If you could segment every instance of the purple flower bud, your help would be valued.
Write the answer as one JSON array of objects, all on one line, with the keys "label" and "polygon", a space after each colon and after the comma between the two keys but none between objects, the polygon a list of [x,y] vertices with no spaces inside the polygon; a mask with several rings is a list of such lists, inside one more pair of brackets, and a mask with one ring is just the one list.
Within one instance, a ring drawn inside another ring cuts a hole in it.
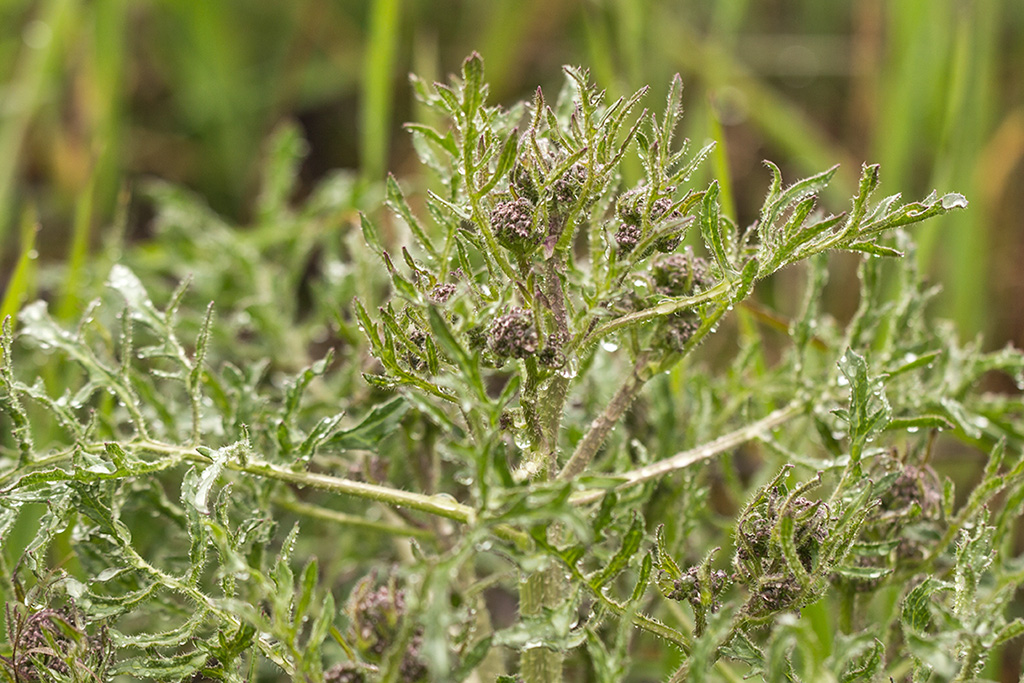
[{"label": "purple flower bud", "polygon": [[656,288],[661,293],[668,296],[684,296],[692,294],[696,291],[704,288],[710,284],[710,269],[706,260],[693,255],[691,249],[682,254],[670,254],[659,258],[652,264],[651,269]]},{"label": "purple flower bud", "polygon": [[491,350],[495,355],[504,358],[512,357],[517,358],[526,358],[536,353],[539,346],[538,335],[529,312],[519,308],[512,308],[509,313],[496,318],[490,327],[488,343]]},{"label": "purple flower bud", "polygon": [[567,208],[577,201],[581,192],[585,185],[588,177],[588,171],[586,166],[577,163],[570,167],[552,186],[552,197],[556,210]]},{"label": "purple flower bud", "polygon": [[641,238],[641,230],[638,226],[624,222],[614,236],[620,251],[624,254],[631,252],[639,242]]},{"label": "purple flower bud", "polygon": [[534,207],[526,198],[498,202],[491,213],[490,218],[495,235],[500,243],[511,251],[526,254],[539,244],[541,237],[540,232],[534,229]]},{"label": "purple flower bud", "polygon": [[431,289],[429,296],[435,303],[444,303],[453,295],[456,290],[456,285],[451,283],[440,283]]}]

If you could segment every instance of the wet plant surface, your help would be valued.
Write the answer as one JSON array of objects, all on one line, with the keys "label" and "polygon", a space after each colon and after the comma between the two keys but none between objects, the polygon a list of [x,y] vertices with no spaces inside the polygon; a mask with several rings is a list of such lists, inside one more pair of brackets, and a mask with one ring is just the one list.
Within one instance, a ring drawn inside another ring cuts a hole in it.
[{"label": "wet plant surface", "polygon": [[[927,313],[937,290],[920,281],[908,227],[968,207],[963,195],[932,193],[919,202],[879,196],[880,167],[863,165],[856,195],[836,214],[819,198],[836,168],[787,184],[776,166],[766,161],[767,194],[756,222],[741,226],[723,209],[722,182],[696,185],[695,172],[713,151],[674,138],[684,102],[678,76],[663,106],[648,104],[645,90],[610,101],[582,68],[567,68],[564,91],[507,108],[489,104],[482,59],[474,53],[447,84],[413,79],[413,90],[435,123],[406,126],[432,180],[414,193],[390,175],[380,190],[389,216],[366,210],[365,191],[345,177],[330,178],[299,205],[291,201],[304,145],[295,127],[279,128],[270,145],[254,224],[240,231],[181,188],[153,182],[143,192],[155,208],[155,244],[97,253],[81,319],[65,325],[39,300],[5,322],[0,373],[0,572],[8,616],[1,668],[9,680],[525,681],[842,680],[968,680],[997,677],[993,655],[1024,630],[1013,597],[1023,575],[1015,548],[1016,520],[1024,504],[1019,396],[980,393],[978,383],[993,372],[1024,380],[1024,358],[1013,348],[988,353]],[[842,324],[821,307],[832,251],[852,252],[861,259],[859,308]],[[783,314],[755,302],[756,286],[785,268],[804,278],[802,299]],[[940,455],[951,449],[988,458],[981,477],[957,491]],[[638,164],[643,176],[627,184],[625,164]]]}]

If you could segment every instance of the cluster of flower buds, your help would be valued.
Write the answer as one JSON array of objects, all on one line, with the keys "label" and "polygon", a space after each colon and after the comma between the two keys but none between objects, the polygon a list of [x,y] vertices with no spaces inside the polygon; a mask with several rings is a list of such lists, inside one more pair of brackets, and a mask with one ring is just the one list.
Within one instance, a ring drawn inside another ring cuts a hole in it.
[{"label": "cluster of flower buds", "polygon": [[766,491],[757,504],[747,507],[736,525],[736,553],[734,558],[735,578],[750,590],[748,610],[755,614],[768,614],[796,607],[803,594],[803,589],[773,537],[773,532],[779,523],[780,515],[786,515],[793,520],[793,540],[798,560],[806,572],[814,571],[819,552],[829,534],[831,522],[827,507],[820,501],[815,502],[801,496],[791,498],[774,485]]},{"label": "cluster of flower buds", "polygon": [[553,183],[551,192],[552,204],[552,209],[558,213],[569,208],[578,200],[586,185],[588,174],[587,166],[577,163],[569,167],[565,173]]},{"label": "cluster of flower buds", "polygon": [[[403,590],[397,587],[394,577],[378,588],[374,588],[375,578],[371,575],[360,580],[352,591],[346,610],[350,618],[349,636],[357,651],[368,662],[379,663],[398,637],[406,611],[405,595]],[[419,655],[422,641],[422,631],[417,631],[408,644],[400,666],[400,682],[405,683],[418,683],[426,680],[427,670]],[[336,680],[354,683],[361,681],[362,671],[354,667],[339,668]]]},{"label": "cluster of flower buds", "polygon": [[[622,222],[614,237],[621,252],[625,254],[631,252],[637,245],[644,235],[645,212],[647,223],[654,228],[665,224],[682,222],[683,214],[674,208],[671,196],[675,191],[674,187],[666,188],[664,194],[654,199],[647,210],[647,189],[642,187],[624,193],[619,199],[616,205],[617,215]],[[667,253],[674,251],[681,241],[681,231],[669,231],[655,241],[654,248],[660,252]]]},{"label": "cluster of flower buds", "polygon": [[539,340],[536,328],[532,317],[528,311],[514,306],[508,313],[495,318],[488,331],[488,347],[498,358],[526,358],[537,353],[539,346]]},{"label": "cluster of flower buds", "polygon": [[[860,536],[867,543],[893,548],[891,552],[883,554],[876,552],[865,555],[855,555],[850,559],[854,566],[865,568],[890,569],[892,564],[901,561],[922,559],[931,550],[927,539],[940,536],[942,527],[941,492],[942,486],[937,473],[929,466],[904,463],[893,457],[880,457],[872,469],[872,478],[877,481],[892,480],[891,485],[879,496],[878,503],[868,515]],[[880,571],[876,577],[870,574],[858,576],[836,574],[832,577],[833,581],[847,585],[858,591],[872,590],[884,579]]]},{"label": "cluster of flower buds", "polygon": [[517,198],[497,202],[490,215],[491,226],[498,242],[514,253],[521,254],[527,254],[537,247],[543,236],[536,224],[535,217],[536,212],[532,203],[527,198]]},{"label": "cluster of flower buds", "polygon": [[[721,607],[720,596],[726,586],[727,576],[723,570],[709,570],[707,584],[702,580],[700,567],[692,565],[681,578],[673,580],[673,589],[665,596],[671,599],[680,601],[685,600],[690,603],[694,610],[714,613]],[[710,595],[710,603],[705,603],[705,597]]]}]

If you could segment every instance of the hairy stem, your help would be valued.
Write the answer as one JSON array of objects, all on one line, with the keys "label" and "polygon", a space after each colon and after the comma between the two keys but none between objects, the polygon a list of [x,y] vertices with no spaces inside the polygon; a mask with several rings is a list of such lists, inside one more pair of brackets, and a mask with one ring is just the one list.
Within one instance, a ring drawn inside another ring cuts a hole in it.
[{"label": "hairy stem", "polygon": [[[802,414],[805,408],[802,402],[794,401],[759,420],[728,433],[712,441],[676,454],[670,457],[624,473],[618,476],[626,480],[616,486],[614,490],[624,490],[680,470],[734,448],[761,435]],[[600,500],[607,491],[602,489],[592,489],[575,493],[570,499],[574,504],[582,505]]]},{"label": "hairy stem", "polygon": [[638,395],[648,379],[646,371],[652,356],[651,352],[645,351],[639,355],[633,368],[602,413],[594,419],[585,435],[578,445],[574,453],[557,477],[560,481],[573,479],[582,473],[594,458],[610,432]]},{"label": "hairy stem", "polygon": [[[544,607],[550,607],[555,604],[552,598],[556,600],[564,598],[564,589],[559,566],[552,564],[545,569],[531,573],[520,586],[520,613],[526,617],[541,617]],[[520,668],[525,683],[560,683],[562,679],[562,656],[560,652],[539,645],[526,649],[522,652]]]}]

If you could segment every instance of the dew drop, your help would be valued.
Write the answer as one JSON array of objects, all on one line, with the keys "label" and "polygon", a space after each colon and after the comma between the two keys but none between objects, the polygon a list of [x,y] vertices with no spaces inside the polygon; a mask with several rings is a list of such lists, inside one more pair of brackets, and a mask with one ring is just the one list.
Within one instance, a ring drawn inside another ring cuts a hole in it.
[{"label": "dew drop", "polygon": [[619,347],[618,344],[613,341],[609,340],[605,340],[601,342],[601,348],[605,351],[611,353],[617,351]]},{"label": "dew drop", "polygon": [[909,426],[906,431],[909,433],[916,433],[919,431],[919,427],[915,426]]},{"label": "dew drop", "polygon": [[948,210],[956,208],[966,208],[968,205],[968,201],[962,194],[953,192],[955,193],[949,193],[943,196],[941,200],[941,204],[944,209]]},{"label": "dew drop", "polygon": [[523,431],[517,431],[514,435],[513,439],[517,447],[523,450],[528,450],[530,446],[530,440],[527,434]]},{"label": "dew drop", "polygon": [[578,361],[574,358],[565,363],[557,372],[560,376],[567,379],[574,378],[578,372]]}]

